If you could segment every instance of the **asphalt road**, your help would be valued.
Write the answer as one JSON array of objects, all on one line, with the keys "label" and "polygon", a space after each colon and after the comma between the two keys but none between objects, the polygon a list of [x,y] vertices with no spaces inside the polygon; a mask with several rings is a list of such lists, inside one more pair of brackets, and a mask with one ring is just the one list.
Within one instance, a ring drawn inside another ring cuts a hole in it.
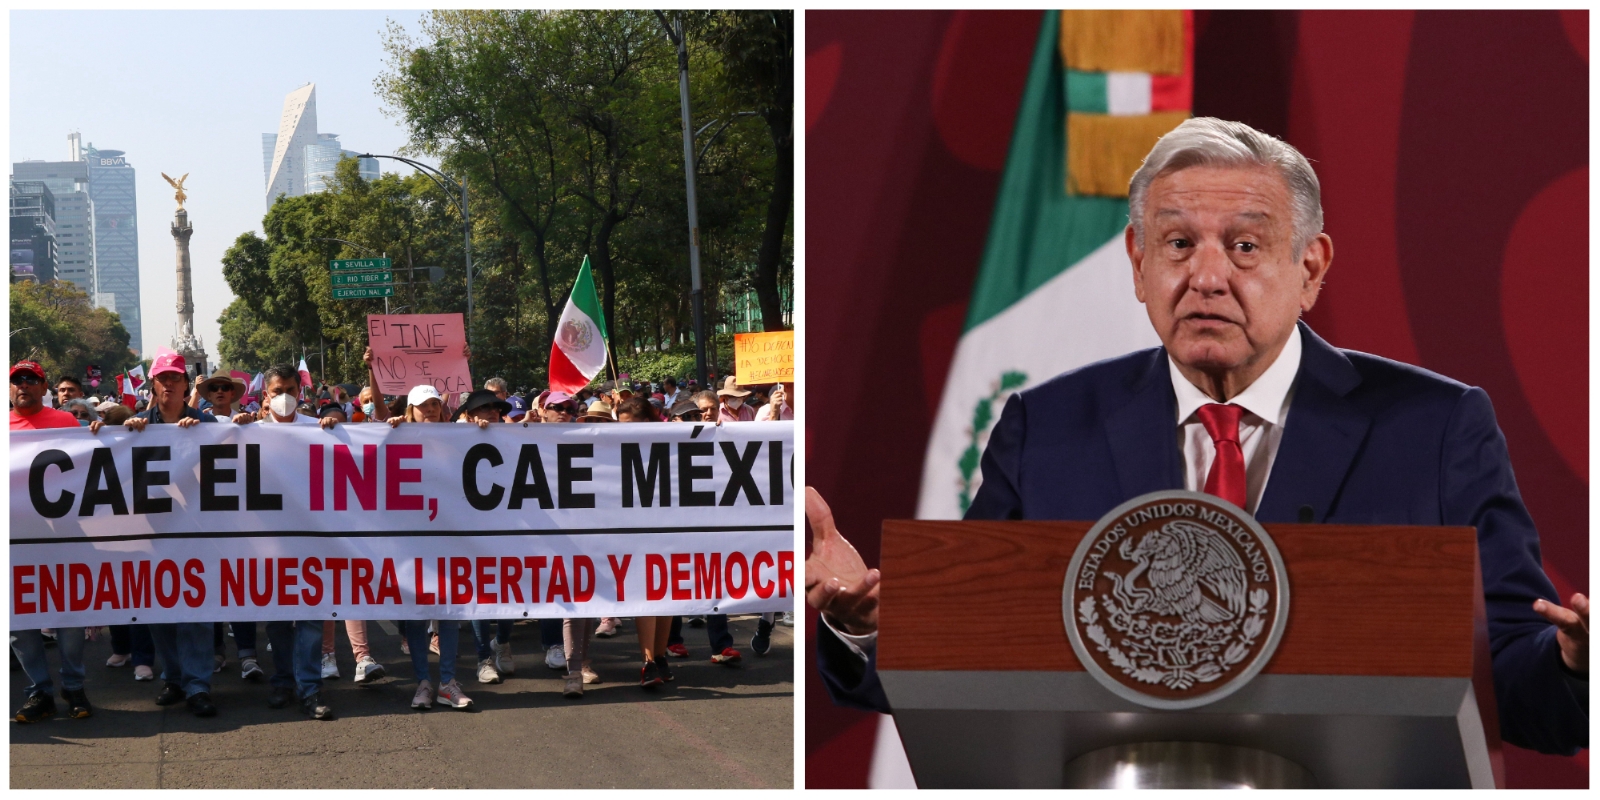
[{"label": "asphalt road", "polygon": [[[86,644],[87,694],[96,711],[89,720],[64,719],[59,695],[57,716],[33,725],[10,723],[11,788],[324,788],[790,788],[793,784],[793,628],[777,626],[770,655],[757,658],[747,647],[757,619],[749,615],[730,621],[743,662],[733,667],[712,664],[704,629],[683,628],[691,658],[673,660],[677,680],[651,692],[638,687],[637,640],[630,620],[614,638],[594,640],[592,661],[604,682],[586,687],[583,699],[563,699],[558,672],[545,667],[536,624],[517,624],[512,637],[518,672],[500,685],[478,685],[471,631],[463,625],[457,671],[474,708],[464,712],[437,705],[426,712],[408,708],[416,682],[398,637],[369,622],[369,644],[387,674],[370,685],[354,685],[354,661],[341,624],[336,648],[343,678],[324,682],[324,695],[337,714],[333,721],[311,721],[293,705],[280,711],[267,708],[268,684],[241,682],[230,638],[227,670],[214,676],[212,696],[220,711],[213,719],[194,718],[182,704],[162,709],[153,702],[162,682],[134,682],[132,667],[108,668],[109,636]],[[12,658],[10,711],[20,708],[28,681]],[[48,650],[53,669],[60,665],[54,646]],[[270,672],[270,654],[263,652],[262,667]]]}]

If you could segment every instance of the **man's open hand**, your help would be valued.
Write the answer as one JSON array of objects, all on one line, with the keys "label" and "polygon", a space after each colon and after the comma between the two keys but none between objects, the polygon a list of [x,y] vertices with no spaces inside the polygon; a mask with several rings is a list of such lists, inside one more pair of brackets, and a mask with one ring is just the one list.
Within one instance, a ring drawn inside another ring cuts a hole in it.
[{"label": "man's open hand", "polygon": [[876,632],[878,623],[879,586],[882,576],[877,569],[867,569],[858,552],[837,530],[829,507],[814,489],[806,487],[806,514],[812,531],[811,552],[805,563],[805,585],[808,603],[826,617],[829,623],[839,630],[853,635],[864,635]]},{"label": "man's open hand", "polygon": [[1568,668],[1574,671],[1588,673],[1588,635],[1589,605],[1586,595],[1574,594],[1569,600],[1569,609],[1541,600],[1535,601],[1534,610],[1558,627],[1557,637],[1563,661]]}]

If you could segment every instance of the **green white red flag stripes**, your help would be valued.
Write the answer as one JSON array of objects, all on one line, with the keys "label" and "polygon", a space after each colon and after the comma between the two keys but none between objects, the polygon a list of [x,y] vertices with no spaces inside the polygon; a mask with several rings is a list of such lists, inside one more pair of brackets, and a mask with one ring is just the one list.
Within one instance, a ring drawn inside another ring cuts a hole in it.
[{"label": "green white red flag stripes", "polygon": [[980,459],[991,430],[1010,394],[1075,368],[1159,342],[1133,292],[1131,270],[1121,241],[1129,207],[1125,198],[1066,194],[1066,125],[1069,85],[1057,48],[1060,12],[1046,13],[1020,107],[979,273],[969,306],[966,329],[956,351],[926,453],[917,517],[927,519],[961,518],[981,483]]},{"label": "green white red flag stripes", "polygon": [[608,337],[598,296],[593,282],[589,261],[586,256],[555,332],[549,368],[550,389],[570,393],[583,389],[605,368],[607,361],[606,341]]}]

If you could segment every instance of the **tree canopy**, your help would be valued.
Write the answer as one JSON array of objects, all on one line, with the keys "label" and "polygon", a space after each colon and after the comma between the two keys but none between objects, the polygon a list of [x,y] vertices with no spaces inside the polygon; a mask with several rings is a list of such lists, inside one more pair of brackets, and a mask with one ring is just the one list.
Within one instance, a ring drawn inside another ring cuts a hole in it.
[{"label": "tree canopy", "polygon": [[88,295],[67,282],[53,281],[42,284],[26,281],[10,285],[11,357],[13,362],[26,359],[38,361],[52,382],[66,374],[85,380],[85,366],[100,366],[105,380],[139,363],[129,346],[130,337],[117,314],[107,309],[93,307]]},{"label": "tree canopy", "polygon": [[[692,344],[688,223],[677,50],[659,14],[645,11],[442,10],[427,13],[414,33],[393,22],[384,37],[388,65],[374,85],[387,113],[401,122],[411,139],[400,155],[436,161],[444,173],[468,186],[475,313],[469,332],[475,380],[498,375],[519,386],[543,386],[553,333],[579,266],[590,257],[615,357],[629,361]],[[394,261],[396,292],[390,307],[416,313],[465,312],[466,293],[461,212],[433,179],[421,174],[364,181],[347,161],[325,194],[279,198],[264,220],[265,237],[244,233],[224,257],[224,274],[239,299],[223,314],[222,358],[247,369],[327,348],[329,380],[359,380],[365,315],[383,309],[382,300],[332,300],[327,260],[386,255]],[[756,292],[766,329],[785,327],[780,299],[793,283],[792,12],[684,12],[695,141],[699,231],[708,338],[721,303]]]}]

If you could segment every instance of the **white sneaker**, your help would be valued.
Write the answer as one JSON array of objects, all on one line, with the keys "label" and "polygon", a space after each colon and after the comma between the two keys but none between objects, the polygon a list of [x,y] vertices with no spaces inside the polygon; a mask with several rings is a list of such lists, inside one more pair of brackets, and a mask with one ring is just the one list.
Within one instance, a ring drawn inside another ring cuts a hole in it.
[{"label": "white sneaker", "polygon": [[778,624],[789,627],[794,627],[794,616],[792,611],[784,611],[782,614]]},{"label": "white sneaker", "polygon": [[264,676],[264,672],[260,667],[256,658],[252,657],[241,658],[241,679],[248,681],[260,681]]},{"label": "white sneaker", "polygon": [[466,696],[456,680],[452,680],[440,688],[437,697],[440,702],[456,709],[466,709],[471,707],[473,703],[471,699]]},{"label": "white sneaker", "polygon": [[336,661],[335,653],[324,653],[322,657],[321,668],[321,677],[324,679],[336,679],[340,677],[340,673]]},{"label": "white sneaker", "polygon": [[420,681],[412,702],[411,707],[415,709],[431,709],[434,698],[434,693],[431,685],[429,681],[425,679]]},{"label": "white sneaker", "polygon": [[547,667],[554,670],[565,670],[566,666],[566,659],[562,645],[552,645],[548,648],[545,662]]},{"label": "white sneaker", "polygon": [[486,684],[498,684],[502,682],[501,677],[495,667],[493,658],[487,658],[478,661],[477,678],[479,683]]},{"label": "white sneaker", "polygon": [[371,682],[384,675],[385,671],[382,665],[369,656],[363,656],[357,663],[354,681],[359,684]]},{"label": "white sneaker", "polygon": [[147,665],[139,665],[135,667],[135,681],[152,681],[154,677],[154,672],[152,667]]},{"label": "white sneaker", "polygon": [[583,683],[588,684],[597,684],[601,682],[600,676],[595,672],[589,664],[584,664],[581,669],[581,674]]},{"label": "white sneaker", "polygon": [[502,676],[510,676],[515,674],[515,666],[513,658],[511,645],[509,641],[503,644],[496,640],[491,643],[495,668]]}]

